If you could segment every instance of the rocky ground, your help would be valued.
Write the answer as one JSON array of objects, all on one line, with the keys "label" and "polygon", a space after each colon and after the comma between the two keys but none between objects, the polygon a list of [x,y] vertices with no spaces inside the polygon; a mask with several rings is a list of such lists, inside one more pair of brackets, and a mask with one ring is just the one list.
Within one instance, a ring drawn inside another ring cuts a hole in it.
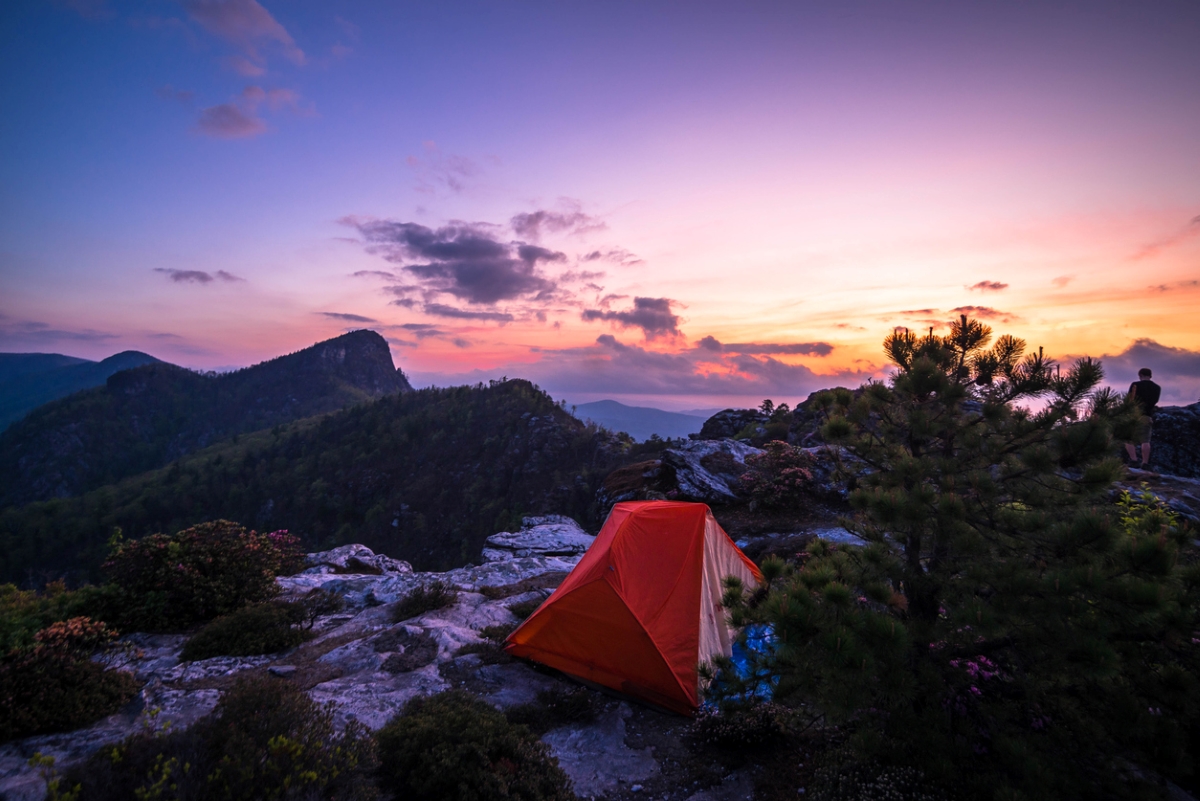
[{"label": "rocky ground", "polygon": [[[412,697],[455,687],[467,690],[503,709],[535,703],[548,691],[579,692],[577,684],[561,674],[509,658],[481,632],[491,626],[514,626],[519,619],[509,607],[546,599],[579,560],[594,539],[568,517],[527,518],[522,531],[492,535],[483,552],[485,562],[442,573],[414,572],[409,565],[355,544],[308,556],[310,567],[298,575],[278,579],[284,599],[297,598],[317,587],[337,594],[346,602],[343,611],[317,619],[312,640],[286,653],[255,657],[224,657],[186,663],[178,658],[186,636],[133,634],[126,638],[139,652],[128,666],[145,685],[138,698],[117,714],[79,731],[25,739],[0,746],[0,796],[11,801],[42,798],[45,783],[27,761],[36,752],[55,757],[61,768],[139,730],[186,726],[213,710],[221,691],[239,676],[256,673],[299,684],[317,701],[334,703],[339,722],[355,720],[377,730]],[[804,753],[755,754],[753,760],[703,750],[692,740],[693,721],[589,690],[594,719],[553,727],[543,736],[582,798],[724,801],[749,798],[795,798],[809,776]],[[736,503],[736,478],[745,468],[744,460],[757,450],[740,443],[698,441],[664,453],[664,457],[619,471],[604,485],[610,501],[673,496],[709,502],[722,523],[750,557],[800,552],[814,535],[853,545],[858,539],[836,523],[845,506],[830,467],[835,455],[813,448],[820,465],[816,500],[804,510],[764,516]],[[1194,523],[1200,522],[1200,480],[1132,470],[1120,489],[1149,489]],[[414,590],[441,583],[455,592],[450,606],[396,621],[396,606]]]},{"label": "rocky ground", "polygon": [[[317,619],[314,639],[286,653],[253,657],[222,657],[186,663],[178,658],[186,636],[134,634],[126,638],[139,652],[128,666],[145,685],[138,698],[120,712],[85,729],[12,742],[0,747],[0,793],[10,801],[42,798],[45,789],[40,775],[26,763],[35,752],[53,756],[61,769],[138,730],[187,726],[214,709],[221,691],[240,676],[262,672],[301,685],[317,702],[333,702],[339,722],[355,720],[377,730],[412,697],[459,686],[504,709],[535,702],[544,691],[581,691],[563,675],[509,658],[479,633],[489,626],[510,626],[519,622],[509,606],[545,599],[576,564],[593,539],[568,517],[528,518],[524,530],[490,537],[484,564],[441,573],[415,573],[408,565],[355,544],[308,556],[311,567],[297,575],[278,579],[285,600],[319,587],[338,594],[347,604],[342,611]],[[752,797],[753,777],[747,770],[697,757],[686,741],[692,721],[590,690],[595,720],[553,728],[543,736],[582,798],[662,798],[719,801]],[[395,605],[416,588],[447,584],[457,595],[450,606],[395,622]]]}]

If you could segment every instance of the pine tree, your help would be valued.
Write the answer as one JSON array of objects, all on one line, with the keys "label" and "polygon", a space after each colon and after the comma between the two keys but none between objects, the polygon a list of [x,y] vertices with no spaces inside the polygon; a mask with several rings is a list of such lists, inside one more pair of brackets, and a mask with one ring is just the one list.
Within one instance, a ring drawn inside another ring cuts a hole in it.
[{"label": "pine tree", "polygon": [[[1127,438],[1138,424],[1137,410],[1124,397],[1100,387],[1101,364],[1084,357],[1065,369],[1013,336],[993,337],[989,327],[963,316],[945,337],[897,331],[883,345],[897,372],[887,383],[870,383],[859,392],[829,391],[816,399],[825,416],[822,433],[855,467],[851,528],[868,543],[859,549],[816,540],[796,564],[765,563],[769,591],[746,597],[734,582],[725,596],[735,625],[769,625],[777,646],[759,657],[758,671],[773,682],[776,701],[808,708],[853,732],[851,743],[866,758],[917,766],[929,777],[979,798],[1099,798],[1155,794],[1148,776],[1167,775],[1182,783],[1191,772],[1190,735],[1200,704],[1195,676],[1198,570],[1180,564],[1190,536],[1177,518],[1148,494],[1113,502],[1112,483],[1124,473],[1113,440]],[[745,690],[726,669],[724,693]]]}]

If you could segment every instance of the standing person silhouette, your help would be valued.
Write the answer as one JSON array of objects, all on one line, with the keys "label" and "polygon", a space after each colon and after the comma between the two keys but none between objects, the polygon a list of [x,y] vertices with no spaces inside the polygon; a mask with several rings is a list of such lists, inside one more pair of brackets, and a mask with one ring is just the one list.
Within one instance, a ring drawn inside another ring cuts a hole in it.
[{"label": "standing person silhouette", "polygon": [[[1141,443],[1141,469],[1147,469],[1150,460],[1151,446],[1150,442],[1154,415],[1161,395],[1161,387],[1151,380],[1152,372],[1149,368],[1141,368],[1138,374],[1139,380],[1131,384],[1128,394],[1135,399],[1143,415],[1149,419],[1145,435],[1145,441]],[[1125,445],[1131,463],[1136,463],[1138,458],[1137,450],[1134,443],[1130,442]]]}]

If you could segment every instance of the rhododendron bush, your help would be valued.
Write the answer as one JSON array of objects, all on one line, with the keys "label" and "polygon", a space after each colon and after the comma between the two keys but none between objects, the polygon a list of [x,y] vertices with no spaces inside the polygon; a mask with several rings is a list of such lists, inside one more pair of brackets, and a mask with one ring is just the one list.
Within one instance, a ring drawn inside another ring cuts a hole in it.
[{"label": "rhododendron bush", "polygon": [[150,631],[182,629],[272,598],[279,592],[274,577],[297,572],[304,564],[297,538],[282,531],[262,535],[229,521],[220,520],[194,526],[169,536],[157,534],[137,540],[114,540],[110,557],[104,564],[105,575],[115,594],[110,602],[115,606],[105,617],[133,630]]}]

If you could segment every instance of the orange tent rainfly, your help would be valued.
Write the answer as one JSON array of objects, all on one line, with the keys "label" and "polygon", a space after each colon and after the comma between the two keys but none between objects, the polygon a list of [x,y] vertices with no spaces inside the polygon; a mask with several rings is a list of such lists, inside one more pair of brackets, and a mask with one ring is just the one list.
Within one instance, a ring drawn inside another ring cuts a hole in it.
[{"label": "orange tent rainfly", "polygon": [[704,504],[661,501],[617,503],[590,549],[549,599],[508,638],[507,651],[668,709],[689,715],[699,704],[698,664],[720,654],[731,655],[732,635],[720,604],[724,576],[738,576],[748,588],[762,583],[759,569],[736,547]]}]

